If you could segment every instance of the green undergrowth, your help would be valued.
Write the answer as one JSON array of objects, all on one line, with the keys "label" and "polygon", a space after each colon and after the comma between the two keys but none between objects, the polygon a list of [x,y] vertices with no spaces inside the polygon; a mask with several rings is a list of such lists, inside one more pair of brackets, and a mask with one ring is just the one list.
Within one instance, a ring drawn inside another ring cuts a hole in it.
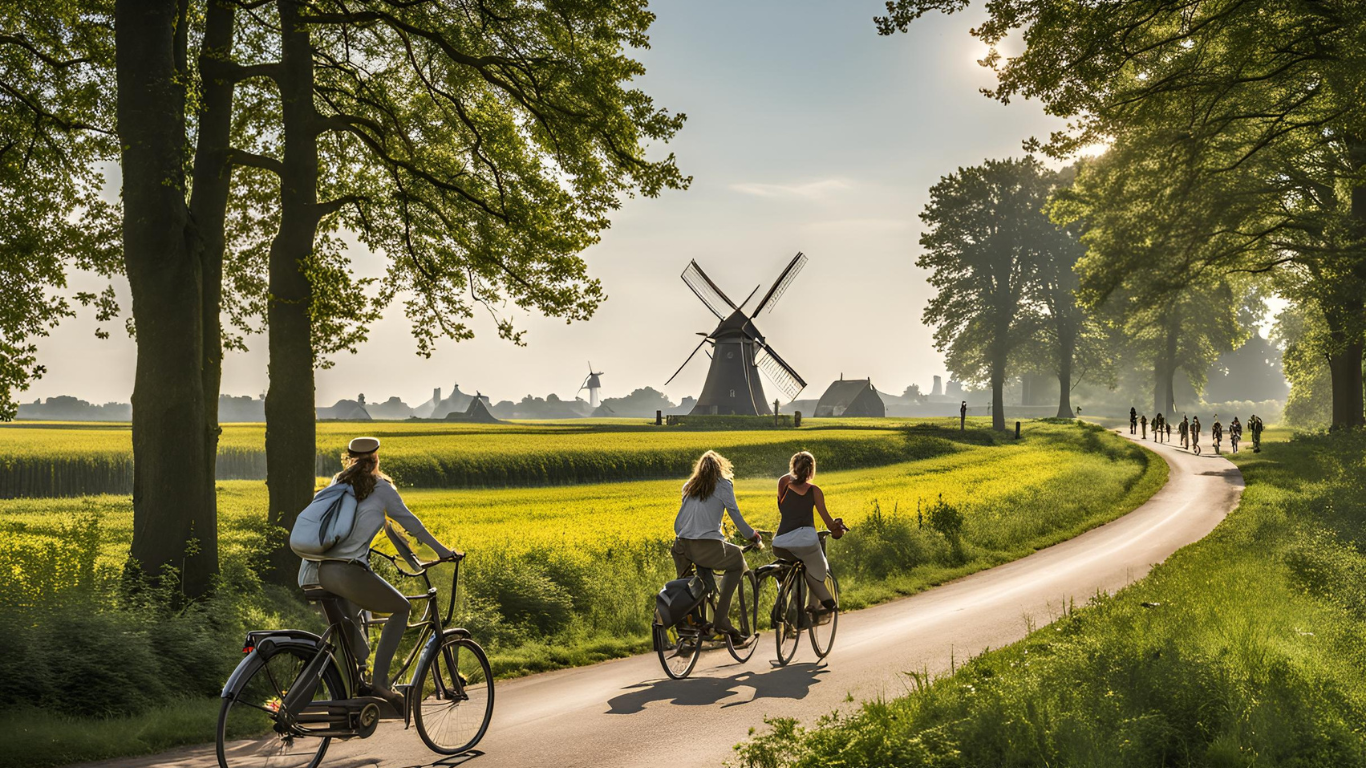
[{"label": "green undergrowth", "polygon": [[[224,577],[214,598],[170,610],[175,597],[123,582],[121,567],[131,536],[131,504],[126,497],[104,496],[83,500],[31,499],[0,501],[0,572],[17,575],[0,586],[0,623],[9,628],[7,654],[0,658],[0,734],[0,767],[52,765],[166,748],[171,742],[200,743],[212,739],[213,707],[205,707],[238,659],[245,629],[289,626],[318,630],[322,621],[289,590],[267,585],[259,577],[272,538],[281,535],[260,523],[267,493],[259,481],[220,482],[220,548]],[[1166,481],[1166,464],[1132,444],[1090,425],[1031,423],[1020,440],[970,431],[956,435],[953,451],[880,467],[827,472],[823,453],[817,478],[832,510],[855,527],[849,535],[830,545],[830,558],[841,579],[843,604],[850,609],[904,595],[1018,557],[1116,517],[1141,503]],[[648,650],[653,594],[674,573],[668,553],[681,478],[669,480],[543,488],[404,491],[405,499],[439,538],[465,551],[456,619],[487,647],[499,678],[601,661]],[[736,483],[740,506],[754,526],[771,530],[777,526],[773,474]],[[50,714],[54,723],[89,723],[97,738],[56,741],[34,712]],[[155,720],[179,699],[185,701],[178,738]],[[433,570],[433,582],[443,599],[449,594],[452,565]],[[410,595],[426,586],[398,583]],[[751,564],[766,562],[770,555],[754,553]]]},{"label": "green undergrowth", "polygon": [[955,673],[931,682],[907,669],[910,696],[869,702],[851,713],[832,715],[807,727],[791,720],[774,720],[758,737],[737,747],[736,762],[745,768],[800,766],[1019,766],[1116,766],[1366,766],[1366,553],[1366,434],[1304,436],[1287,440],[1285,434],[1269,433],[1263,452],[1236,455],[1247,484],[1240,507],[1204,539],[1180,551],[1137,584],[1073,612],[1015,645],[979,656]]}]

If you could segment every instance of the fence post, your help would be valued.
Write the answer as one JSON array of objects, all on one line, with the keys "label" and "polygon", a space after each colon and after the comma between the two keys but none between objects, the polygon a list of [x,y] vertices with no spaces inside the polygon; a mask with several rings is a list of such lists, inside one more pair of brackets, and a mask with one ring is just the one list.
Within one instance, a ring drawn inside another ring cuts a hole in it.
[{"label": "fence post", "polygon": [[663,424],[663,419],[662,410],[657,410],[656,413],[655,425],[659,426]]},{"label": "fence post", "polygon": [[1019,439],[1021,432],[1021,422],[1017,420],[1015,427],[1015,439]]},{"label": "fence post", "polygon": [[800,411],[794,411],[794,428],[800,428],[801,424],[802,415]]}]

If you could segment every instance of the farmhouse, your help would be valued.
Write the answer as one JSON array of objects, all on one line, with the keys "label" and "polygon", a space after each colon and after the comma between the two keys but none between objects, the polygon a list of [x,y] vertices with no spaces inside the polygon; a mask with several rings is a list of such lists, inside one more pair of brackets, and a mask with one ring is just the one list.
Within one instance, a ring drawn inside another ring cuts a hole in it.
[{"label": "farmhouse", "polygon": [[882,417],[886,415],[884,403],[869,379],[844,380],[841,375],[841,379],[832,383],[818,401],[814,413],[815,417]]},{"label": "farmhouse", "polygon": [[453,422],[480,423],[501,423],[501,420],[492,415],[488,407],[488,398],[477,393],[470,400],[465,410],[457,412],[453,410],[444,417],[444,421]]},{"label": "farmhouse", "polygon": [[345,399],[337,401],[332,407],[316,407],[316,420],[368,421],[373,420],[365,407],[363,394],[358,400],[349,400]]}]

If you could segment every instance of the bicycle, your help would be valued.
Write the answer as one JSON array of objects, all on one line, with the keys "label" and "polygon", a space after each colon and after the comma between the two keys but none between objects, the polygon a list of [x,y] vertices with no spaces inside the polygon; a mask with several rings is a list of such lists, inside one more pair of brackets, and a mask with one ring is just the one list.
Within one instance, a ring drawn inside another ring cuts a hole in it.
[{"label": "bicycle", "polygon": [[[775,635],[778,665],[785,667],[795,656],[803,629],[808,632],[813,650],[820,659],[826,658],[832,650],[838,623],[838,582],[832,567],[828,566],[825,584],[837,606],[835,610],[813,618],[807,606],[808,601],[805,564],[798,560],[787,560],[781,558],[756,570],[756,594],[764,580],[770,578],[778,585],[770,619]],[[821,549],[832,532],[824,530],[818,533]]]},{"label": "bicycle", "polygon": [[[732,635],[715,631],[714,620],[719,592],[713,569],[699,568],[694,564],[691,572],[695,572],[705,585],[706,595],[702,603],[679,624],[667,627],[662,625],[657,614],[652,628],[653,646],[668,678],[679,680],[687,678],[695,667],[703,650],[719,648],[722,643],[738,663],[745,663],[751,658],[758,643],[757,604],[757,581],[754,570],[747,570],[743,575],[732,599],[731,624],[745,636],[744,643],[737,646]],[[743,553],[764,549],[760,540],[741,547]]]},{"label": "bicycle", "polygon": [[[367,738],[375,732],[381,719],[403,719],[405,728],[414,723],[421,739],[433,751],[451,756],[469,751],[484,737],[491,719],[494,701],[493,675],[486,654],[466,629],[451,626],[462,555],[452,560],[419,563],[409,550],[396,557],[371,549],[371,554],[387,560],[401,576],[424,581],[426,593],[406,597],[426,607],[418,619],[408,624],[409,629],[420,629],[417,640],[391,679],[391,689],[404,694],[403,712],[396,712],[384,699],[370,695],[350,637],[351,621],[345,617],[333,622],[321,635],[295,629],[252,631],[247,634],[242,653],[247,654],[224,685],[216,736],[217,757],[221,768],[261,765],[317,768],[333,739]],[[449,602],[444,617],[428,571],[442,562],[455,563]],[[320,588],[305,588],[305,596],[311,603],[336,603],[340,598]],[[383,625],[388,619],[375,619],[364,612],[361,631]],[[407,684],[392,684],[412,668],[413,673]],[[408,571],[399,565],[400,558],[414,570]],[[345,616],[334,608],[328,616]]]}]

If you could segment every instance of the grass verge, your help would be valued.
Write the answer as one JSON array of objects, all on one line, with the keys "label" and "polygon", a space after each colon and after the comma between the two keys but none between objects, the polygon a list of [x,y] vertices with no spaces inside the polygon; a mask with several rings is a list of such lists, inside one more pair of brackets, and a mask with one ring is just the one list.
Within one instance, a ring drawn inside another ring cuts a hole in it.
[{"label": "grass verge", "polygon": [[979,656],[957,672],[928,684],[913,676],[914,693],[903,698],[869,702],[850,714],[830,716],[808,729],[791,720],[774,720],[763,734],[737,747],[737,763],[746,768],[801,766],[1335,766],[1366,765],[1366,647],[1366,555],[1366,435],[1297,436],[1269,433],[1262,453],[1233,456],[1248,483],[1239,508],[1208,537],[1178,552],[1141,582],[1063,618],[1014,645]]}]

